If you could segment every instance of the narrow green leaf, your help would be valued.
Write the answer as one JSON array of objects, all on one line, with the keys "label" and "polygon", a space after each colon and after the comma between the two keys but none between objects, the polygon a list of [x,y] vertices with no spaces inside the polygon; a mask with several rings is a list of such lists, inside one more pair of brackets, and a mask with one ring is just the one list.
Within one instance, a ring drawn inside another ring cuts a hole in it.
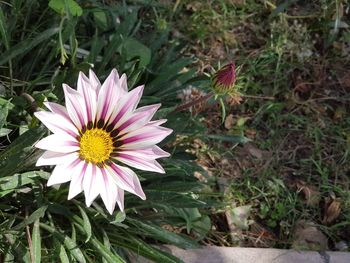
[{"label": "narrow green leaf", "polygon": [[115,53],[121,45],[122,43],[122,39],[120,35],[116,34],[114,34],[114,35],[110,41],[110,43],[105,48],[105,52],[99,69],[99,73],[102,73],[104,69],[112,58]]},{"label": "narrow green leaf", "polygon": [[9,49],[9,45],[8,32],[7,28],[6,23],[5,17],[2,9],[0,5],[0,34],[3,40],[3,44],[4,43],[7,50]]},{"label": "narrow green leaf", "polygon": [[111,224],[120,223],[124,221],[126,217],[126,213],[124,212],[118,211],[116,215],[114,220],[110,223],[113,223]]},{"label": "narrow green leaf", "polygon": [[61,233],[54,228],[46,224],[42,223],[40,223],[40,227],[44,229],[52,234],[61,242],[62,242],[67,249],[68,253],[72,254],[73,257],[80,263],[86,263],[86,261],[84,255],[75,241],[70,238],[70,237],[66,235]]},{"label": "narrow green leaf", "polygon": [[172,255],[148,244],[142,240],[135,237],[135,236],[128,233],[123,233],[123,239],[119,238],[113,240],[118,246],[126,248],[132,251],[134,251],[135,254],[143,256],[156,262],[169,263],[179,263],[184,262]]},{"label": "narrow green leaf", "polygon": [[34,262],[39,263],[41,262],[41,239],[39,223],[40,223],[40,219],[36,219],[38,220],[35,220],[32,233],[33,254],[34,258]]},{"label": "narrow green leaf", "polygon": [[154,92],[161,91],[165,88],[162,84],[172,79],[175,79],[180,71],[184,69],[187,65],[191,63],[192,59],[180,59],[178,60],[173,62],[166,65],[162,68],[161,69],[157,76],[152,82],[147,85],[145,91],[147,96],[148,95]]},{"label": "narrow green leaf", "polygon": [[136,57],[140,59],[139,67],[144,67],[150,63],[151,57],[151,50],[143,44],[137,40],[133,38],[126,38],[123,43],[123,49],[126,54],[126,58],[128,61]]},{"label": "narrow green leaf", "polygon": [[112,263],[125,263],[125,262],[119,255],[115,254],[114,254],[97,239],[98,238],[92,237],[91,239],[91,243],[95,250],[97,250],[103,257],[107,262]]},{"label": "narrow green leaf", "polygon": [[[110,251],[111,250],[111,246],[109,238],[105,230],[102,227],[101,231],[103,236],[103,244],[106,249]],[[102,261],[103,263],[107,263],[107,261],[103,256]]]},{"label": "narrow green leaf", "polygon": [[189,238],[166,230],[161,227],[150,222],[141,222],[143,221],[133,219],[129,217],[127,221],[133,224],[139,230],[145,235],[167,243],[173,244],[177,246],[185,249],[190,248],[198,248],[199,246],[197,243]]},{"label": "narrow green leaf", "polygon": [[[35,149],[33,146],[46,132],[43,128],[37,128],[35,129],[31,129],[27,131],[13,141],[5,150],[0,153],[0,170],[1,172],[0,177],[10,176],[17,172],[21,171],[24,167],[24,165],[31,165],[35,163],[37,159],[32,156]],[[17,160],[21,160],[20,162]]]},{"label": "narrow green leaf", "polygon": [[57,252],[61,263],[69,263],[71,262],[65,249],[64,245],[58,240],[56,236],[53,235],[53,242],[55,249]]},{"label": "narrow green leaf", "polygon": [[13,190],[18,189],[28,184],[33,183],[34,183],[34,179],[39,177],[42,178],[47,178],[49,175],[49,173],[41,171],[32,171],[21,174],[17,174],[10,176],[0,178],[0,189],[3,190]]},{"label": "narrow green leaf", "polygon": [[81,213],[83,220],[83,227],[85,231],[85,233],[87,236],[86,241],[85,239],[85,243],[86,243],[90,240],[92,233],[91,225],[88,217],[86,213],[83,208],[80,207],[82,206],[77,205]]},{"label": "narrow green leaf", "polygon": [[70,261],[66,251],[63,245],[61,244],[59,244],[59,255],[61,262],[62,263],[70,263]]},{"label": "narrow green leaf", "polygon": [[31,215],[20,223],[13,227],[13,230],[18,230],[24,227],[33,223],[40,218],[44,216],[48,206],[46,205],[44,206],[43,206],[34,211]]},{"label": "narrow green leaf", "polygon": [[59,28],[57,27],[55,28],[51,28],[44,31],[33,39],[27,39],[19,43],[7,51],[2,54],[0,60],[0,65],[2,65],[12,59],[20,55],[23,55],[27,53],[41,43],[48,40],[48,39],[59,32]]},{"label": "narrow green leaf", "polygon": [[[120,257],[116,254],[114,254],[109,250],[108,246],[106,247],[93,235],[92,235],[89,243],[93,246],[95,250],[99,251],[102,257],[104,257],[107,262],[114,263],[124,263],[125,261]],[[84,220],[82,219],[78,216],[74,215],[71,219],[75,222],[78,230],[83,233],[85,232],[84,227]]]}]

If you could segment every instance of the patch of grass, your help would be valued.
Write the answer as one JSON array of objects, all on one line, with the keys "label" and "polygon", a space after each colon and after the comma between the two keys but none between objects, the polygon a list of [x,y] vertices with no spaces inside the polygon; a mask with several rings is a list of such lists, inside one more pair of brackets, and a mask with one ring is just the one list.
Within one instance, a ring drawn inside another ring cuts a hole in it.
[{"label": "patch of grass", "polygon": [[[208,126],[219,133],[232,134],[236,132],[238,120],[246,117],[244,125],[239,130],[252,139],[252,144],[233,148],[226,144],[210,143],[208,147],[220,155],[213,157],[214,161],[202,162],[208,154],[197,150],[201,163],[219,178],[223,177],[231,181],[228,202],[230,206],[252,205],[250,216],[260,226],[260,232],[253,236],[254,225],[241,235],[242,240],[249,240],[248,245],[262,246],[291,247],[296,238],[296,230],[301,221],[312,222],[316,228],[328,237],[328,247],[337,250],[337,243],[342,240],[349,245],[350,224],[349,193],[350,107],[350,82],[346,69],[350,67],[349,30],[347,26],[350,22],[345,12],[350,6],[349,1],[278,1],[226,1],[182,1],[175,11],[182,14],[179,20],[173,15],[175,24],[193,46],[187,49],[200,58],[199,66],[210,64],[215,67],[218,60],[224,63],[232,59],[241,67],[238,83],[241,93],[259,97],[254,99],[246,98],[241,105],[231,107],[226,114],[233,114],[234,124],[228,128],[217,122],[217,113],[212,110],[204,114]],[[270,234],[270,241],[267,245],[260,242],[265,232]],[[332,201],[334,206],[339,204],[340,209],[331,210]],[[188,26],[183,29],[181,21],[187,21]],[[311,200],[308,191],[318,198]],[[273,96],[274,100],[262,98],[266,96]],[[330,216],[334,216],[333,220],[328,220]]]}]

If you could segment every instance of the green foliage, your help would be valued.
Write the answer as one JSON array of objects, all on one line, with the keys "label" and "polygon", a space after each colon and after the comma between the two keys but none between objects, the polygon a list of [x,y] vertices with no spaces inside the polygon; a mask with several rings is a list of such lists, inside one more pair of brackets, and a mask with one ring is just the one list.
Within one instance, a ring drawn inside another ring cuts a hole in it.
[{"label": "green foliage", "polygon": [[[63,102],[62,82],[75,86],[79,71],[87,72],[92,66],[101,78],[105,78],[112,68],[117,68],[120,73],[127,73],[129,89],[145,83],[145,94],[140,105],[162,102],[162,108],[158,115],[169,120],[167,125],[175,130],[168,142],[174,140],[177,134],[197,132],[200,125],[185,113],[172,113],[179,101],[176,97],[177,92],[191,84],[195,71],[186,69],[192,61],[178,56],[181,45],[176,41],[169,41],[169,32],[164,27],[161,31],[151,30],[151,25],[139,19],[140,5],[129,5],[119,2],[107,6],[97,1],[86,2],[69,0],[31,1],[18,0],[8,4],[0,3],[0,30],[1,44],[0,73],[2,85],[0,91],[0,135],[1,139],[0,162],[0,261],[11,262],[101,262],[126,262],[133,255],[140,255],[159,262],[181,262],[176,258],[150,245],[149,240],[177,245],[183,248],[198,247],[197,242],[205,237],[212,226],[204,211],[213,203],[202,192],[204,185],[193,176],[193,172],[200,169],[194,164],[176,158],[183,153],[175,149],[168,149],[176,156],[162,162],[167,174],[161,175],[138,171],[147,200],[143,201],[131,195],[125,195],[126,213],[117,212],[110,216],[100,205],[100,200],[95,201],[90,209],[86,207],[81,196],[72,201],[67,201],[67,184],[56,187],[45,187],[52,168],[40,170],[34,164],[42,152],[32,146],[47,133],[33,116],[33,112],[46,100]],[[196,239],[166,230],[164,224],[186,229],[185,233],[194,235]]]}]

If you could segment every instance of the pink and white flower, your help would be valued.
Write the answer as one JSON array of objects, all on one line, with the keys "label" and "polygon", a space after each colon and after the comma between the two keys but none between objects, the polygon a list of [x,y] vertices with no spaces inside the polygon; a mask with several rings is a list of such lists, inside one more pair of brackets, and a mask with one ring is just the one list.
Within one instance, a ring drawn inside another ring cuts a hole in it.
[{"label": "pink and white flower", "polygon": [[65,97],[66,107],[50,102],[43,103],[50,110],[36,112],[35,116],[53,133],[38,142],[35,146],[46,151],[37,161],[37,166],[48,165],[56,165],[48,181],[47,186],[64,183],[70,181],[68,199],[71,199],[83,191],[88,208],[96,198],[100,195],[108,211],[112,214],[117,203],[120,209],[124,211],[124,191],[131,192],[144,200],[146,198],[138,178],[134,171],[122,164],[138,169],[160,173],[164,173],[164,168],[155,160],[162,157],[169,157],[168,153],[159,148],[156,144],[160,142],[172,132],[172,130],[161,126],[166,120],[150,121],[160,106],[158,104],[136,108],[143,93],[143,85],[128,92],[126,75],[119,76],[117,71],[113,70],[102,85],[91,69],[88,77],[80,72],[76,90],[63,83]]}]

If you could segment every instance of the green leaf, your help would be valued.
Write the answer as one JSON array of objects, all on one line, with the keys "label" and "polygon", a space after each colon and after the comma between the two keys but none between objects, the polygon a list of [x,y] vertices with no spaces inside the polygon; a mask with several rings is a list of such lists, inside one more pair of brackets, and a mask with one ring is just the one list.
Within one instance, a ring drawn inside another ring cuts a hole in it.
[{"label": "green leaf", "polygon": [[70,261],[66,251],[64,245],[63,245],[59,242],[57,242],[57,244],[58,248],[57,248],[59,252],[59,255],[61,263],[70,263]]},{"label": "green leaf", "polygon": [[115,217],[115,219],[110,223],[113,224],[120,223],[124,221],[126,217],[126,213],[124,212],[118,211]]},{"label": "green leaf", "polygon": [[168,81],[176,78],[179,72],[192,62],[192,60],[190,59],[180,59],[176,61],[164,66],[159,72],[157,76],[152,82],[147,85],[146,84],[145,94],[148,95],[154,92],[160,91],[161,92],[164,88],[163,84]]},{"label": "green leaf", "polygon": [[[31,129],[26,132],[14,140],[4,151],[0,153],[0,170],[1,172],[0,177],[8,176],[20,171],[27,165],[31,165],[35,163],[37,157],[32,156],[35,148],[32,146],[47,132],[41,128],[37,128],[35,129]],[[20,162],[17,160],[21,160]]]},{"label": "green leaf", "polygon": [[0,191],[0,198],[1,198],[14,191],[12,190],[14,189],[9,189],[11,190]]},{"label": "green leaf", "polygon": [[13,130],[5,128],[0,128],[0,137],[6,136]]},{"label": "green leaf", "polygon": [[[108,250],[111,250],[111,246],[109,238],[105,230],[102,227],[101,231],[103,236],[103,243],[104,247]],[[105,263],[107,263],[107,260],[104,258],[102,258],[102,262]]]},{"label": "green leaf", "polygon": [[107,17],[105,12],[100,10],[96,10],[98,11],[94,11],[93,14],[94,20],[95,22],[101,29],[106,30],[108,26],[107,21]]},{"label": "green leaf", "polygon": [[143,222],[139,220],[137,220],[133,219],[129,217],[128,216],[127,221],[134,225],[141,233],[145,235],[164,242],[167,243],[173,244],[181,248],[187,249],[188,248],[198,248],[199,246],[196,242],[185,236],[182,236],[164,229],[161,227],[150,222]]},{"label": "green leaf", "polygon": [[0,130],[4,125],[6,121],[6,117],[7,119],[9,109],[13,108],[13,106],[9,101],[2,99],[0,99]]},{"label": "green leaf", "polygon": [[123,233],[123,240],[119,239],[115,240],[115,241],[119,247],[120,246],[129,249],[134,252],[138,255],[140,255],[152,260],[155,262],[170,263],[179,263],[184,262],[172,255],[148,244],[142,240],[128,233]]},{"label": "green leaf", "polygon": [[34,211],[29,217],[25,219],[20,223],[13,227],[13,230],[18,230],[24,227],[33,223],[40,218],[44,216],[48,206],[46,205],[44,206],[43,206]]},{"label": "green leaf", "polygon": [[128,61],[136,57],[140,59],[139,67],[144,67],[150,63],[151,57],[151,50],[143,44],[137,40],[133,38],[126,38],[123,42],[123,49],[126,54],[126,58]]},{"label": "green leaf", "polygon": [[39,223],[40,223],[39,219],[35,220],[32,233],[33,254],[34,258],[34,262],[39,263],[41,262],[41,239]]},{"label": "green leaf", "polygon": [[125,263],[125,261],[118,255],[113,253],[99,241],[94,237],[92,238],[91,239],[91,243],[95,250],[97,250],[104,258],[107,262],[112,263]]},{"label": "green leaf", "polygon": [[81,213],[83,220],[83,227],[87,236],[86,241],[85,239],[85,243],[86,243],[90,240],[92,233],[91,225],[88,217],[86,213],[83,208],[80,207],[82,206],[77,205]]},{"label": "green leaf", "polygon": [[28,184],[34,183],[36,178],[40,177],[41,178],[48,178],[50,174],[46,172],[40,171],[31,171],[24,173],[20,174],[16,174],[11,176],[0,178],[0,189],[5,191],[18,189]]},{"label": "green leaf", "polygon": [[25,54],[32,50],[38,45],[43,42],[46,41],[54,35],[58,33],[59,32],[59,28],[58,27],[54,28],[51,28],[44,31],[38,35],[33,39],[29,38],[23,41],[22,41],[7,51],[1,54],[0,65],[2,65],[12,59]]},{"label": "green leaf", "polygon": [[76,1],[72,0],[50,0],[49,5],[50,9],[51,8],[55,11],[60,14],[64,14],[67,7],[67,10],[71,15],[76,16],[81,16],[83,12],[83,10]]},{"label": "green leaf", "polygon": [[[40,227],[44,229],[54,235],[60,242],[64,244],[70,254],[80,263],[86,263],[86,261],[84,255],[75,241],[70,238],[70,237],[66,235],[61,233],[54,228],[46,224],[42,223],[40,223]],[[61,251],[60,253],[60,259],[61,257]],[[64,255],[63,258],[67,258]]]},{"label": "green leaf", "polygon": [[[95,248],[93,249],[99,251],[102,256],[104,257],[107,262],[114,263],[124,263],[125,261],[120,257],[116,254],[114,254],[107,248],[109,247],[105,247],[103,243],[102,243],[93,235],[92,235],[89,243]],[[79,217],[75,215],[71,218],[75,223],[79,231],[84,233],[85,232],[84,227],[84,220],[83,220]]]},{"label": "green leaf", "polygon": [[7,29],[5,17],[2,9],[0,5],[0,34],[7,50],[9,49],[9,44],[8,31]]}]

